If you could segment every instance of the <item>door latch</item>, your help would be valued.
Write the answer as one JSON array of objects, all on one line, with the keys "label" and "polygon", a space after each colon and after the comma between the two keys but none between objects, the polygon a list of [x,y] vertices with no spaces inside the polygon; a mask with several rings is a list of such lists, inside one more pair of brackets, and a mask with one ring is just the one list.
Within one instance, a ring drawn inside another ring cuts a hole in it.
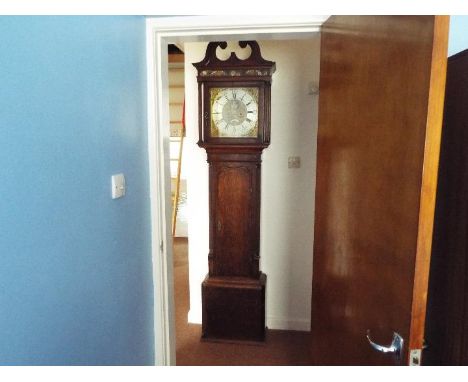
[{"label": "door latch", "polygon": [[420,349],[411,349],[410,351],[409,366],[420,366],[421,364],[421,358],[422,350]]}]

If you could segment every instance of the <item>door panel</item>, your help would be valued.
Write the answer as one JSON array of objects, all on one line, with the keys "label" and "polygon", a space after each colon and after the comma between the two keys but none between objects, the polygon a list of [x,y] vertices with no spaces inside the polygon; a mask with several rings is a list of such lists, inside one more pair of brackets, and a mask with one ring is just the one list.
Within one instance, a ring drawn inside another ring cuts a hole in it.
[{"label": "door panel", "polygon": [[[432,109],[442,108],[448,31],[448,17],[430,16],[340,16],[331,18],[325,23],[322,33],[315,229],[312,310],[312,351],[314,364],[365,365],[398,364],[391,355],[375,352],[368,343],[365,332],[369,329],[374,341],[386,345],[390,344],[394,330],[404,337],[405,348],[422,343],[427,285],[441,121],[441,115]],[[402,362],[408,359],[406,350]]]}]

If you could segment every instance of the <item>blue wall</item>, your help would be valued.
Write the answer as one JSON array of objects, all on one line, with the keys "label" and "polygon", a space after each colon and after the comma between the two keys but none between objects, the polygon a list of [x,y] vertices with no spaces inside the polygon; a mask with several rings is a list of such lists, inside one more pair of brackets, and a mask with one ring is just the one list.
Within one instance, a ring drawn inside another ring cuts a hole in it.
[{"label": "blue wall", "polygon": [[[58,365],[107,365],[152,364],[154,359],[153,299],[148,182],[146,115],[145,20],[141,17],[0,17],[0,365]],[[119,172],[126,173],[127,196],[113,201],[110,196],[110,175]]]},{"label": "blue wall", "polygon": [[448,55],[450,56],[468,48],[468,16],[451,16],[450,21],[449,40]]}]

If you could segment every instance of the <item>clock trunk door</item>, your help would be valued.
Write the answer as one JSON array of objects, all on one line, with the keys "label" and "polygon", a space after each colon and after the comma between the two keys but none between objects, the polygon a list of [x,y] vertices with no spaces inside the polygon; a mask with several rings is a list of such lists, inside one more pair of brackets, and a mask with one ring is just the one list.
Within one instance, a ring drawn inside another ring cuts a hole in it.
[{"label": "clock trunk door", "polygon": [[216,162],[212,166],[212,174],[211,179],[213,183],[212,204],[211,211],[212,217],[211,221],[212,229],[217,233],[213,237],[214,257],[210,271],[212,276],[253,277],[257,276],[258,271],[255,266],[255,256],[258,251],[259,235],[259,191],[258,184],[260,175],[257,164],[245,162]]},{"label": "clock trunk door", "polygon": [[[314,363],[324,365],[382,365],[409,364],[409,349],[421,349],[423,345],[425,313],[443,105],[448,32],[448,16],[340,16],[329,19],[323,27],[321,49],[318,144],[312,305],[312,350]],[[371,340],[388,347],[395,331],[403,338],[401,361],[391,352],[383,353],[373,348],[366,337],[368,329]]]}]

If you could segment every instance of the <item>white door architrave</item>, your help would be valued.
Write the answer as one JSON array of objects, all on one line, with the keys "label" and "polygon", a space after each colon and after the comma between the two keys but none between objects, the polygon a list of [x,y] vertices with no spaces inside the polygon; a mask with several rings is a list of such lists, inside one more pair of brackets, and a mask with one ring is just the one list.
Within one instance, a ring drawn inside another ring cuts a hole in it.
[{"label": "white door architrave", "polygon": [[155,365],[175,365],[175,332],[171,225],[171,203],[169,153],[169,136],[168,53],[168,44],[182,44],[186,42],[204,42],[220,40],[237,40],[284,39],[307,38],[319,32],[322,25],[330,16],[243,16],[184,16],[182,17],[148,17],[146,22],[147,78],[148,149],[151,205],[151,242],[153,265],[154,301]]}]

